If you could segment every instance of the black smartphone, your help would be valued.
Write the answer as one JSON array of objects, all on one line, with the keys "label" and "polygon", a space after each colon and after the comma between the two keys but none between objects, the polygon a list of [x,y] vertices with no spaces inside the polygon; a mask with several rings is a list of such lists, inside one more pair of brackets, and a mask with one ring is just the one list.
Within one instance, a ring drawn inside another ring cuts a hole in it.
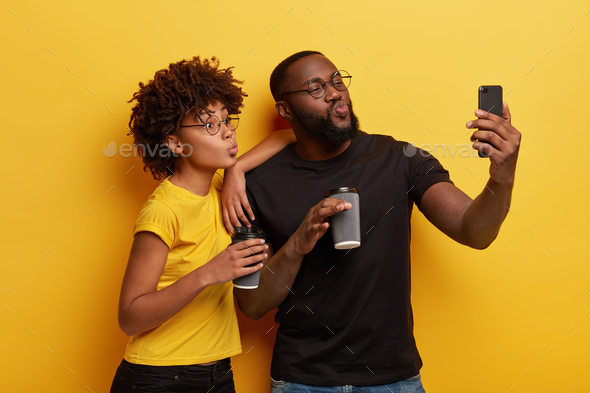
[{"label": "black smartphone", "polygon": [[[479,87],[478,96],[478,108],[501,117],[502,115],[502,86],[498,85],[484,85]],[[480,157],[489,157],[485,154],[480,151],[478,153]]]},{"label": "black smartphone", "polygon": [[502,117],[502,86],[498,85],[489,85],[485,86],[479,86],[478,103],[478,108],[499,116]]}]

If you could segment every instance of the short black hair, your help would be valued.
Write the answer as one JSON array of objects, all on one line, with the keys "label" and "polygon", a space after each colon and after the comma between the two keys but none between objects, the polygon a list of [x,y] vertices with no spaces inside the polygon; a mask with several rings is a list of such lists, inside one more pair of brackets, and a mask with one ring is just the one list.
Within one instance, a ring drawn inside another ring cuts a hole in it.
[{"label": "short black hair", "polygon": [[316,54],[324,56],[321,52],[315,51],[307,50],[298,52],[290,56],[277,65],[273,71],[270,78],[270,86],[271,92],[275,101],[278,101],[282,94],[286,83],[288,79],[287,69],[295,62],[300,59],[307,56]]},{"label": "short black hair", "polygon": [[144,170],[149,169],[155,179],[162,179],[175,172],[178,157],[167,148],[166,139],[168,134],[180,133],[180,122],[187,113],[194,113],[198,115],[199,111],[215,101],[221,102],[227,109],[230,114],[238,114],[243,104],[243,98],[248,95],[240,88],[242,82],[234,78],[231,71],[232,67],[225,69],[219,68],[219,60],[215,57],[206,60],[196,56],[189,60],[184,60],[170,64],[168,68],[157,71],[153,79],[146,84],[139,82],[139,89],[129,102],[136,101],[129,123],[129,127],[134,137],[134,143],[144,162]]}]

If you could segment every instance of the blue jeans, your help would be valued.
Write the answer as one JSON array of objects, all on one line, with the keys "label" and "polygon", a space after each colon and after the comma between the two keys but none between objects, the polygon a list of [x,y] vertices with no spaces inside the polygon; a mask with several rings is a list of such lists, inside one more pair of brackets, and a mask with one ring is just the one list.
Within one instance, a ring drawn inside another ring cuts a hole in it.
[{"label": "blue jeans", "polygon": [[420,373],[416,376],[403,381],[385,385],[369,386],[353,386],[349,385],[341,386],[316,386],[273,380],[271,377],[271,393],[425,393],[421,380]]},{"label": "blue jeans", "polygon": [[123,360],[116,372],[111,388],[111,393],[132,393],[163,392],[178,393],[182,392],[193,393],[235,393],[233,378],[229,357],[209,366],[194,365],[180,366],[153,366],[133,364]]}]

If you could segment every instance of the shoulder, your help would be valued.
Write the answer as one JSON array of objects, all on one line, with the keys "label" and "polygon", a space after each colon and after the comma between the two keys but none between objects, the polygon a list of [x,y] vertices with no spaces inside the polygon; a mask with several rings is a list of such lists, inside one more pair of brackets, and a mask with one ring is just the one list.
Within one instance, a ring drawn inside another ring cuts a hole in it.
[{"label": "shoulder", "polygon": [[143,205],[138,215],[136,223],[147,222],[177,221],[177,215],[175,211],[171,205],[165,201],[160,199],[155,199],[149,198]]},{"label": "shoulder", "polygon": [[282,149],[277,153],[261,164],[255,168],[246,173],[246,177],[254,177],[269,173],[270,172],[274,172],[275,169],[292,161],[293,157],[293,153],[296,143],[290,143]]},{"label": "shoulder", "polygon": [[408,144],[407,142],[399,141],[389,135],[379,134],[369,134],[365,132],[361,132],[359,136],[353,140],[353,144],[355,144],[362,148],[366,149],[379,150],[390,150],[395,151],[399,150],[401,152],[403,148]]},{"label": "shoulder", "polygon": [[143,204],[140,212],[140,216],[156,214],[161,215],[175,215],[173,207],[175,196],[169,186],[169,184],[165,179],[154,191]]},{"label": "shoulder", "polygon": [[376,134],[369,134],[362,132],[358,137],[354,139],[351,145],[353,156],[361,157],[361,159],[370,160],[376,159],[380,157],[383,159],[394,160],[390,163],[405,161],[406,158],[412,155],[411,148],[413,146],[406,142],[397,140],[390,135]]},{"label": "shoulder", "polygon": [[376,152],[383,152],[389,154],[398,158],[409,166],[415,166],[427,162],[436,162],[440,165],[435,157],[427,151],[415,146],[414,144],[404,141],[400,141],[388,135],[374,134],[365,134],[365,143],[366,148],[370,148]]},{"label": "shoulder", "polygon": [[138,215],[133,232],[135,234],[142,232],[151,232],[157,235],[171,249],[179,224],[179,216],[173,208],[174,202],[170,202],[174,195],[169,190],[167,191],[165,185],[161,184],[143,205]]}]

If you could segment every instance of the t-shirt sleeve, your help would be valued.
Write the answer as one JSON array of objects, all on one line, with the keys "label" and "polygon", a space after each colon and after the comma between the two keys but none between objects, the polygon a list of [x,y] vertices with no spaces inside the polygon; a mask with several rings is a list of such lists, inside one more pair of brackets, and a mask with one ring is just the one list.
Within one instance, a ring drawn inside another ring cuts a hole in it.
[{"label": "t-shirt sleeve", "polygon": [[178,223],[176,215],[170,207],[164,203],[158,200],[151,199],[145,202],[138,216],[133,232],[134,235],[143,231],[151,232],[159,236],[164,243],[170,248],[172,248],[178,227]]},{"label": "t-shirt sleeve", "polygon": [[420,203],[423,196],[430,187],[439,182],[447,182],[453,184],[450,178],[449,173],[436,158],[426,151],[418,148],[416,153],[410,159],[408,170],[409,192],[410,196],[420,209]]}]

